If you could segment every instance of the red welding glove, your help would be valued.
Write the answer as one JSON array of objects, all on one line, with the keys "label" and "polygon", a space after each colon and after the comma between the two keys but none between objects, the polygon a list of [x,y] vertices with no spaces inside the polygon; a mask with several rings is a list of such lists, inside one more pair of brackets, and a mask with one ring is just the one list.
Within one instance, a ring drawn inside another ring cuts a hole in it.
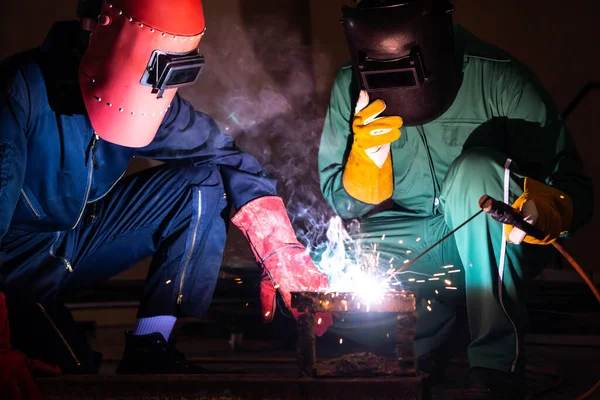
[{"label": "red welding glove", "polygon": [[60,368],[56,366],[50,366],[38,360],[30,359],[21,352],[13,349],[10,343],[10,332],[8,318],[8,312],[6,306],[6,301],[4,293],[0,292],[0,391],[2,398],[18,400],[33,400],[42,399],[42,395],[34,381],[32,374],[55,375],[60,375]]},{"label": "red welding glove", "polygon": [[[252,200],[241,208],[232,219],[233,224],[240,228],[248,241],[257,260],[263,268],[263,277],[261,282],[260,293],[263,318],[267,323],[272,320],[275,312],[276,302],[276,291],[279,290],[286,306],[297,318],[299,314],[291,309],[291,291],[314,291],[326,289],[328,285],[328,279],[313,263],[311,257],[303,246],[297,239],[281,198],[276,196],[268,196]],[[317,314],[315,332],[319,336],[325,333],[329,326],[333,324],[331,313],[325,314]]]}]

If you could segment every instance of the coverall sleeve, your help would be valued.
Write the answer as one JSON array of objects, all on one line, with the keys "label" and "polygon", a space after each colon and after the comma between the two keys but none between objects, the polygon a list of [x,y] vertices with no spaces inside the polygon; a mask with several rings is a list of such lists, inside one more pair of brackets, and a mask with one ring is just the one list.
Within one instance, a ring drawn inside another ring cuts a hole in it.
[{"label": "coverall sleeve", "polygon": [[371,210],[376,206],[364,203],[350,196],[343,187],[342,177],[346,160],[352,144],[351,119],[353,114],[352,107],[351,79],[347,79],[352,74],[346,69],[342,69],[338,74],[334,82],[329,105],[324,124],[319,148],[318,163],[320,182],[320,187],[325,199],[337,214],[344,219],[359,218]]},{"label": "coverall sleeve", "polygon": [[254,157],[241,151],[235,144],[232,137],[222,133],[217,124],[211,117],[194,109],[188,101],[176,95],[173,100],[166,116],[153,141],[147,146],[138,150],[136,156],[158,160],[179,165],[214,166],[218,167],[222,176],[226,192],[237,210],[246,203],[259,197],[276,195],[276,182]]},{"label": "coverall sleeve", "polygon": [[519,154],[522,160],[527,160],[528,170],[535,171],[538,175],[533,178],[555,187],[567,194],[572,199],[574,212],[570,234],[591,220],[593,213],[593,188],[591,178],[583,174],[583,163],[574,142],[563,121],[551,97],[530,69],[518,64],[508,70],[505,76],[496,81],[505,88],[501,99],[506,114],[511,148],[510,153]]},{"label": "coverall sleeve", "polygon": [[26,167],[26,129],[28,116],[26,111],[28,108],[17,101],[10,92],[4,91],[0,96],[0,243],[8,230],[19,198],[25,175]]}]

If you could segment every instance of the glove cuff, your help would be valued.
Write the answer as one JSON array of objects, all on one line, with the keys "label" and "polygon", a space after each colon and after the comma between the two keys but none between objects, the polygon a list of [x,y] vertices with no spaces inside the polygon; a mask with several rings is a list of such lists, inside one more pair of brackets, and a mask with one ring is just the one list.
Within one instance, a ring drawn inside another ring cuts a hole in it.
[{"label": "glove cuff", "polygon": [[256,258],[261,264],[269,257],[280,250],[287,247],[295,247],[304,249],[297,239],[283,202],[281,198],[277,196],[265,196],[251,201],[241,207],[231,220],[234,225],[240,229],[248,241]]},{"label": "glove cuff", "polygon": [[358,200],[368,204],[379,204],[391,197],[393,193],[393,172],[392,167],[391,154],[388,155],[381,168],[376,165],[374,161],[370,159],[364,151],[353,147],[350,153],[343,173],[342,180],[344,188],[349,195]]}]

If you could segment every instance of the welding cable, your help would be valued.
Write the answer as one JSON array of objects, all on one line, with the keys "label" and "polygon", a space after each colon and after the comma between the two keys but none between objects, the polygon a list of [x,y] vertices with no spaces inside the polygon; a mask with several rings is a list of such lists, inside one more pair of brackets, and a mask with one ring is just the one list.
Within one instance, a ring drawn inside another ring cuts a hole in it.
[{"label": "welding cable", "polygon": [[564,381],[560,374],[555,370],[546,368],[534,367],[526,364],[526,372],[533,374],[538,374],[545,375],[553,379],[553,382],[546,386],[541,388],[533,393],[526,396],[526,400],[530,400],[532,399],[539,398],[543,395],[563,385]]},{"label": "welding cable", "polygon": [[[553,246],[559,251],[584,280],[600,304],[600,294],[597,288],[589,277],[577,262],[561,245],[554,241]],[[600,380],[598,380],[594,386],[584,394],[577,398],[577,400],[582,400],[589,399],[600,387]]]},{"label": "welding cable", "polygon": [[[505,224],[509,224],[519,228],[529,235],[536,236],[545,236],[545,232],[540,232],[539,229],[525,220],[519,211],[504,203],[498,201],[487,195],[485,195],[480,198],[479,204],[482,210],[485,210],[487,214],[497,221]],[[555,241],[552,244],[570,264],[582,278],[592,292],[600,304],[600,294],[596,286],[583,269],[571,255],[561,245]],[[600,388],[600,379],[590,390],[576,400],[583,400],[589,398],[594,392]]]},{"label": "welding cable", "polygon": [[[549,391],[554,390],[560,386],[565,382],[556,369],[537,367],[538,366],[525,365],[525,373],[532,375],[544,375],[552,379],[554,381],[548,385],[541,388],[530,394],[526,394],[525,400],[530,400],[538,398],[544,394],[548,393]],[[459,367],[469,368],[470,366],[469,362],[464,359],[453,359],[449,361],[449,364],[455,365]]]},{"label": "welding cable", "polygon": [[600,304],[600,293],[594,283],[577,262],[564,248],[563,246],[556,242],[552,242],[553,246],[559,251],[583,279],[593,293],[595,297]]},{"label": "welding cable", "polygon": [[587,399],[599,389],[600,389],[600,379],[590,390],[578,398],[576,399],[579,400],[583,400]]}]

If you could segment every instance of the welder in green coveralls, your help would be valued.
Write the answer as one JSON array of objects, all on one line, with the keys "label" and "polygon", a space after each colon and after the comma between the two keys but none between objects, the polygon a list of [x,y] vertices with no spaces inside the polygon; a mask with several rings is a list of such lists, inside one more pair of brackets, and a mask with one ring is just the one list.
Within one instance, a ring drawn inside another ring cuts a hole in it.
[{"label": "welder in green coveralls", "polygon": [[[381,271],[400,267],[479,211],[478,201],[485,193],[522,211],[548,234],[541,242],[482,214],[411,266],[408,273],[396,275],[403,287],[416,290],[418,318],[416,340],[417,352],[435,371],[436,354],[444,353],[455,328],[459,299],[465,299],[470,339],[468,350],[470,389],[485,395],[518,396],[523,393],[524,364],[525,292],[527,279],[539,273],[553,255],[550,243],[573,232],[591,219],[593,204],[591,180],[582,174],[582,161],[552,101],[530,70],[505,52],[482,41],[451,21],[452,3],[446,0],[421,1],[361,0],[356,7],[344,7],[343,24],[353,61],[340,70],[334,83],[319,150],[320,183],[323,194],[336,213],[346,221],[359,220],[350,234],[364,250],[377,252]],[[371,314],[368,324],[348,317],[331,331],[359,340],[385,340],[391,328],[389,322]]]}]

